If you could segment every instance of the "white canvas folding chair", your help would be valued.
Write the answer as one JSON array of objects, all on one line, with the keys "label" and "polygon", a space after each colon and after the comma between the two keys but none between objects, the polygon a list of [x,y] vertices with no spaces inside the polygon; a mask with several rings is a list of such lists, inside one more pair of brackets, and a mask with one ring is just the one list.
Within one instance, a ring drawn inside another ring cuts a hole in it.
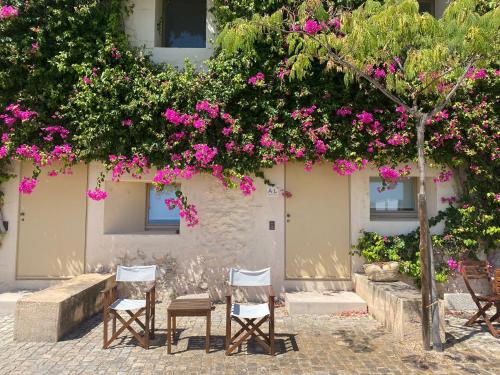
[{"label": "white canvas folding chair", "polygon": [[[275,294],[271,285],[271,281],[270,268],[254,271],[244,270],[231,268],[229,279],[229,286],[226,296],[226,302],[227,306],[226,315],[226,339],[225,343],[226,351],[226,355],[229,355],[247,339],[251,337],[270,354],[274,356],[274,300]],[[232,295],[233,287],[268,287],[268,302],[260,304],[241,304],[232,302]],[[231,328],[231,323],[234,319],[241,327],[235,335],[232,335]],[[267,320],[269,323],[269,331],[266,335],[260,328]]]},{"label": "white canvas folding chair", "polygon": [[[126,299],[118,298],[117,284],[103,291],[103,313],[104,327],[103,348],[107,348],[125,329],[129,330],[143,348],[148,349],[150,339],[154,338],[155,308],[155,293],[156,266],[139,266],[131,267],[117,266],[116,282],[131,283],[152,283],[147,288],[145,292],[145,299]],[[132,326],[135,321],[144,331],[144,335],[141,336]],[[112,335],[108,340],[108,324],[110,319],[112,319]],[[131,317],[127,320],[120,315],[120,311],[128,314]],[[117,319],[122,325],[117,331],[116,326]],[[145,318],[144,324],[139,318],[144,314]]]}]

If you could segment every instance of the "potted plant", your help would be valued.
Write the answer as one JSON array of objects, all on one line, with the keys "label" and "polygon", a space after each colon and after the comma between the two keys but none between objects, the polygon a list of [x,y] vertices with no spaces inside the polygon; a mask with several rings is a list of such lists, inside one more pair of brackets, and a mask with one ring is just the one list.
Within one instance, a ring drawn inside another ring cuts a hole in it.
[{"label": "potted plant", "polygon": [[399,280],[400,253],[404,250],[404,241],[397,236],[386,237],[374,232],[369,232],[363,231],[353,252],[365,258],[367,262],[364,266],[364,270],[369,280],[376,281],[382,281],[386,282]]}]

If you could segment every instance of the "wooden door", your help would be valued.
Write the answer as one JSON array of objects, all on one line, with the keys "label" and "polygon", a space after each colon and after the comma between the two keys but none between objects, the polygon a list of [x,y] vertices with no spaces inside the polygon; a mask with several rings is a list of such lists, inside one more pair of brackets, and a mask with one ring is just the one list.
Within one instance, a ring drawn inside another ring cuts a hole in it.
[{"label": "wooden door", "polygon": [[349,177],[339,176],[334,172],[329,164],[315,166],[311,172],[305,172],[303,164],[291,163],[286,168],[286,190],[292,193],[292,197],[287,199],[285,204],[286,226],[286,244],[285,257],[286,279],[314,279],[345,280],[351,278],[350,230]]},{"label": "wooden door", "polygon": [[[77,165],[72,168],[72,174],[49,177],[44,169],[40,176],[38,185],[31,195],[20,194],[19,226],[16,275],[18,279],[51,279],[64,278],[78,275],[84,272],[86,213],[87,165]],[[32,166],[24,162],[21,168],[21,176],[31,176]]]}]

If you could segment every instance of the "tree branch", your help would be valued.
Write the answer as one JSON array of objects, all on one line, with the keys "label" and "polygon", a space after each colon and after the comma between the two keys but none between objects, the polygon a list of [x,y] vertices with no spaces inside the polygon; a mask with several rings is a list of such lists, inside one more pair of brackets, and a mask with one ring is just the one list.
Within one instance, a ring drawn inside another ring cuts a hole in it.
[{"label": "tree branch", "polygon": [[367,74],[354,65],[347,61],[342,58],[331,49],[331,47],[326,44],[313,35],[308,34],[303,31],[284,31],[290,33],[299,33],[305,35],[307,35],[319,43],[322,47],[326,49],[328,54],[333,58],[335,62],[351,70],[355,74],[363,78],[369,82],[384,95],[392,101],[399,105],[404,107],[410,114],[416,112],[400,98],[393,94],[379,82]]},{"label": "tree branch", "polygon": [[467,64],[463,73],[457,81],[454,86],[442,101],[435,106],[433,110],[429,113],[429,118],[431,118],[439,112],[444,109],[444,108],[449,102],[463,82],[468,72],[477,58],[476,57],[472,57]]}]

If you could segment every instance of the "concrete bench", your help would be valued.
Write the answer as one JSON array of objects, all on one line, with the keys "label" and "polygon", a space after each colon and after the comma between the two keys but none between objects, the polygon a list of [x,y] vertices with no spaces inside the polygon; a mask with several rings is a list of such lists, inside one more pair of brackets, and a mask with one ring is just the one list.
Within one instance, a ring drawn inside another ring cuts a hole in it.
[{"label": "concrete bench", "polygon": [[[421,303],[421,294],[419,290],[412,286],[400,281],[396,282],[375,282],[368,280],[367,276],[363,274],[354,274],[355,289],[356,293],[367,302],[369,313],[380,322],[399,339],[403,339],[421,337],[422,308]],[[444,337],[444,303],[439,303],[440,308],[441,336]]]},{"label": "concrete bench", "polygon": [[112,285],[116,276],[110,274],[84,274],[62,282],[59,284],[23,297],[18,300],[16,305],[14,335],[16,341],[56,342],[78,324],[102,309],[102,298],[99,292]]}]

